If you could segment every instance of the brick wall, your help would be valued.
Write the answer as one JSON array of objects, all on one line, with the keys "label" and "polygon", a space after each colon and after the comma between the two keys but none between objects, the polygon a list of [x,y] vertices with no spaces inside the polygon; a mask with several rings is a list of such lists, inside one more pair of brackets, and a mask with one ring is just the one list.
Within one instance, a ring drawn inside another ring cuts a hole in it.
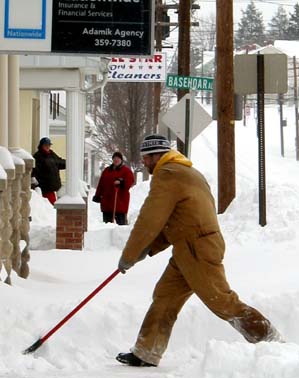
[{"label": "brick wall", "polygon": [[86,206],[82,206],[84,207],[74,209],[70,208],[57,208],[56,238],[56,249],[67,249],[82,250],[84,243],[84,233],[86,226]]}]

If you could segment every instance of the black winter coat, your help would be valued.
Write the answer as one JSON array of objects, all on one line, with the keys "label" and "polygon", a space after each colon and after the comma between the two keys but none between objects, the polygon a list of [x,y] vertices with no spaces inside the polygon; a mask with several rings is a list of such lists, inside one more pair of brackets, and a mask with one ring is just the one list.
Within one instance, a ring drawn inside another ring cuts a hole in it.
[{"label": "black winter coat", "polygon": [[66,163],[65,159],[61,158],[51,150],[48,153],[40,149],[32,156],[35,158],[35,168],[33,169],[32,176],[36,178],[43,193],[56,191],[61,188],[61,181],[60,177],[59,170],[65,169]]}]

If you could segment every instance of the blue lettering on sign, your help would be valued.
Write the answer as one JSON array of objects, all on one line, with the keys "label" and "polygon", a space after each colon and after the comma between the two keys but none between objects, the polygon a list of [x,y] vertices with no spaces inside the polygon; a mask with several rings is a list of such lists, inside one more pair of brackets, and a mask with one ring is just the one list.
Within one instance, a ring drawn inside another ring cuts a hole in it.
[{"label": "blue lettering on sign", "polygon": [[[14,39],[45,39],[46,35],[46,0],[40,0],[42,4],[41,24],[41,28],[39,29],[20,28],[20,27],[16,28],[12,27],[9,22],[10,10],[10,0],[5,0],[5,8],[4,31],[4,37]],[[26,17],[26,15],[23,16]]]}]

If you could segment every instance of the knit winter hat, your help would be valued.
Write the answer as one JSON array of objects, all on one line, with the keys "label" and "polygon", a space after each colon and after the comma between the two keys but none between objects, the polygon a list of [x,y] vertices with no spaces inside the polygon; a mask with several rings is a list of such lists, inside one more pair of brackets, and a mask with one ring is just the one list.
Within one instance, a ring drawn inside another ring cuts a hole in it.
[{"label": "knit winter hat", "polygon": [[140,151],[142,156],[144,155],[157,153],[162,152],[166,152],[170,151],[171,147],[169,141],[165,136],[157,134],[153,134],[145,137],[142,143],[141,142]]},{"label": "knit winter hat", "polygon": [[122,160],[123,160],[123,156],[121,152],[117,151],[115,152],[114,152],[112,156],[112,160],[115,158],[113,157],[118,157]]},{"label": "knit winter hat", "polygon": [[46,145],[52,145],[50,138],[46,137],[42,137],[44,138],[41,138],[39,142],[39,146]]}]

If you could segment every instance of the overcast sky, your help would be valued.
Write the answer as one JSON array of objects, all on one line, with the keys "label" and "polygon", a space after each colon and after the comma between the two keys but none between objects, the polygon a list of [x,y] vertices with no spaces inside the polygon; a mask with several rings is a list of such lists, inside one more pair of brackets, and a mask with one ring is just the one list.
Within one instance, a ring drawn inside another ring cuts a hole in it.
[{"label": "overcast sky", "polygon": [[[283,5],[286,11],[292,13],[294,9],[294,5],[299,2],[299,0],[261,0],[259,1],[254,1],[257,8],[263,13],[264,21],[266,22],[270,21],[273,16],[276,12],[279,5]],[[216,0],[198,0],[196,3],[200,5],[201,9],[199,12],[206,17],[211,13],[216,13]],[[234,18],[237,22],[241,16],[241,10],[245,10],[250,1],[246,0],[233,0],[234,8]]]}]

